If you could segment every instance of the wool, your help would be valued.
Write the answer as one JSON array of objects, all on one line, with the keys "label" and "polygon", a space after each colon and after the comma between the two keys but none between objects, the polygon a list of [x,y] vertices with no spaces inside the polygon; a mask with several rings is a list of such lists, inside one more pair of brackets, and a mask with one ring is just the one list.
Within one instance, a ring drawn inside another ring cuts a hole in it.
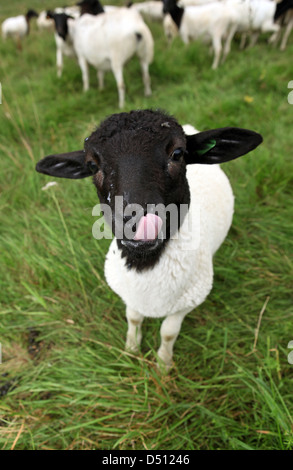
[{"label": "wool", "polygon": [[[128,269],[125,261],[117,247],[117,239],[112,240],[105,262],[105,276],[108,283],[115,293],[132,309],[147,317],[162,317],[183,311],[187,313],[199,305],[204,301],[211,290],[213,281],[213,266],[212,261],[213,255],[220,246],[225,238],[231,225],[233,213],[233,195],[230,183],[222,169],[217,165],[189,165],[187,169],[187,178],[190,189],[191,199],[189,211],[178,233],[178,237],[169,241],[158,263],[151,269],[142,273]],[[199,224],[199,244],[196,237],[189,237],[188,225],[190,221],[196,228]]]}]

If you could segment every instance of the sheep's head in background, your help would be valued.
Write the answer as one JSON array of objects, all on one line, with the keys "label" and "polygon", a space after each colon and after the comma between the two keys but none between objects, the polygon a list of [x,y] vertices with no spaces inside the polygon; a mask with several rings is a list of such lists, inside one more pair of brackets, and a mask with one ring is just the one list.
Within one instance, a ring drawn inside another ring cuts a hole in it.
[{"label": "sheep's head in background", "polygon": [[68,34],[68,21],[67,21],[69,18],[74,20],[74,17],[65,13],[64,12],[60,13],[53,12],[49,10],[47,13],[46,17],[47,19],[51,19],[54,21],[55,25],[56,32],[65,42]]},{"label": "sheep's head in background", "polygon": [[[186,177],[186,164],[204,164],[222,163],[236,158],[249,152],[259,145],[262,140],[260,135],[252,131],[235,128],[225,128],[212,130],[186,136],[182,128],[174,118],[160,111],[141,110],[128,113],[114,114],[105,120],[85,141],[84,150],[49,156],[40,161],[36,168],[39,172],[57,177],[77,179],[93,175],[93,179],[101,204],[110,206],[112,221],[105,213],[105,218],[117,239],[118,245],[127,261],[127,266],[142,269],[152,267],[158,260],[166,243],[178,230],[188,209],[190,201],[189,186]],[[171,204],[178,209],[175,223],[170,224],[170,211],[163,211],[158,216],[158,208],[168,208]],[[120,231],[131,225],[132,238],[125,237],[125,230]],[[115,203],[118,196],[123,200],[119,210]],[[142,207],[142,213],[136,214],[135,207]],[[134,210],[135,218],[131,217]]]},{"label": "sheep's head in background", "polygon": [[104,11],[103,7],[99,1],[100,0],[80,0],[76,5],[80,7],[80,14],[82,15],[87,13],[88,14],[96,15],[104,12]]},{"label": "sheep's head in background", "polygon": [[26,18],[28,21],[34,17],[38,18],[36,17],[38,17],[38,13],[35,10],[29,9],[26,14],[26,16],[25,14]]}]

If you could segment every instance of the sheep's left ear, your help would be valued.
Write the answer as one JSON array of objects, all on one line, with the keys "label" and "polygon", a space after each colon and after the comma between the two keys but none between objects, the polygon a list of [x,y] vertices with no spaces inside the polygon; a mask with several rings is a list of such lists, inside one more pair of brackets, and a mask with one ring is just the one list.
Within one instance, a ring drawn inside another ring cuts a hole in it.
[{"label": "sheep's left ear", "polygon": [[36,171],[48,175],[56,177],[74,179],[79,179],[87,177],[92,176],[94,172],[89,165],[85,164],[85,153],[82,149],[78,151],[75,151],[61,154],[51,155],[48,156],[39,161],[36,166]]},{"label": "sheep's left ear", "polygon": [[255,149],[263,140],[261,135],[253,131],[245,129],[229,127],[222,128],[200,132],[194,135],[187,135],[187,153],[185,157],[186,164],[191,164],[195,163],[202,164],[218,164],[235,159]]}]

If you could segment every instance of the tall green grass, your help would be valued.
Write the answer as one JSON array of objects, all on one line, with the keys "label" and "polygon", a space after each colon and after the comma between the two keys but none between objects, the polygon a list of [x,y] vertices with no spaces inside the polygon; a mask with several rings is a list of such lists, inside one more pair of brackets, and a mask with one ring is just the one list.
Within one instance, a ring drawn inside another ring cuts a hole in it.
[{"label": "tall green grass", "polygon": [[[284,54],[267,44],[264,36],[254,49],[239,52],[237,39],[226,63],[216,71],[210,69],[212,60],[207,47],[196,43],[186,47],[177,39],[168,49],[161,25],[149,24],[155,39],[155,58],[151,68],[153,97],[144,98],[138,60],[132,60],[125,69],[126,110],[149,107],[164,109],[175,115],[182,124],[188,122],[201,129],[231,125],[257,130],[265,137],[262,146],[250,155],[225,165],[236,196],[234,223],[227,239],[215,257],[214,289],[206,302],[186,317],[175,347],[174,366],[169,375],[161,375],[155,365],[155,352],[159,345],[159,320],[145,319],[141,354],[135,356],[124,351],[126,328],[124,305],[110,290],[104,279],[103,264],[109,240],[96,241],[91,235],[92,213],[97,197],[91,181],[61,181],[45,192],[41,188],[51,179],[34,171],[35,163],[46,154],[81,148],[84,139],[103,118],[117,111],[117,92],[113,75],[107,74],[105,91],[98,92],[95,73],[91,70],[91,90],[82,94],[80,70],[74,61],[66,60],[62,79],[56,79],[54,38],[52,34],[38,31],[34,24],[20,54],[12,41],[0,42],[0,78],[3,94],[0,107],[1,227],[1,286],[0,341],[2,345],[2,363],[0,367],[0,449],[183,449],[292,449],[292,366],[288,362],[288,342],[293,339],[292,314],[292,210],[293,140],[292,125],[293,107],[288,104],[288,82],[293,79],[292,37]],[[15,0],[1,6],[0,19],[25,11],[28,1]],[[29,6],[39,9],[39,1],[31,0]],[[58,1],[51,0],[48,7],[60,6]]]}]

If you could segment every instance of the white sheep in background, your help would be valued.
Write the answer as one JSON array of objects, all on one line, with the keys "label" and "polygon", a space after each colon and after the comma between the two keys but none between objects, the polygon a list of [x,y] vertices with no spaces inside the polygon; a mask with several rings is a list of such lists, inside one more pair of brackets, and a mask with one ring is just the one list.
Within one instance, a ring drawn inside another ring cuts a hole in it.
[{"label": "white sheep in background", "polygon": [[[233,9],[228,6],[223,2],[215,2],[204,5],[181,7],[177,5],[177,0],[163,0],[164,8],[164,13],[169,13],[178,28],[179,34],[184,43],[187,44],[192,40],[200,40],[203,42],[211,42],[214,53],[214,58],[212,68],[215,69],[218,67],[222,54],[222,61],[224,61],[230,51],[230,47],[231,41],[235,32],[234,27],[236,19]],[[222,41],[226,41],[223,49],[222,45]]]},{"label": "white sheep in background", "polygon": [[112,227],[115,237],[110,246],[105,263],[105,274],[108,284],[121,298],[126,305],[126,313],[128,324],[126,348],[136,352],[142,340],[141,328],[144,317],[165,318],[161,327],[161,344],[157,355],[167,369],[172,365],[173,347],[185,315],[201,304],[213,287],[213,255],[223,242],[231,225],[233,213],[233,193],[228,179],[218,164],[234,159],[251,151],[261,143],[262,139],[260,135],[252,131],[236,128],[225,128],[199,132],[189,126],[184,129],[192,134],[188,136],[174,118],[160,111],[141,110],[128,113],[115,114],[108,118],[85,141],[85,150],[47,156],[36,165],[37,171],[51,176],[76,179],[94,175],[93,179],[106,221]]},{"label": "white sheep in background", "polygon": [[96,16],[85,14],[75,21],[73,35],[73,44],[82,73],[83,87],[84,91],[89,90],[89,79],[88,66],[89,64],[96,68],[98,72],[99,84],[100,89],[103,89],[104,83],[104,71],[112,70],[117,84],[119,99],[119,107],[123,108],[125,100],[125,88],[123,76],[123,68],[127,61],[135,55],[137,55],[141,66],[145,96],[151,96],[151,83],[149,73],[149,64],[153,61],[154,47],[154,43],[151,32],[143,20],[139,13],[134,10],[126,8],[118,8],[118,9],[100,14]]},{"label": "white sheep in background", "polygon": [[236,18],[234,29],[234,34],[237,32],[242,34],[240,48],[244,49],[248,34],[250,36],[250,46],[254,46],[260,33],[275,32],[279,30],[280,26],[274,22],[274,16],[276,9],[276,2],[271,0],[225,0],[226,5],[234,11]]},{"label": "white sheep in background", "polygon": [[26,15],[21,15],[14,17],[10,17],[3,21],[2,26],[2,36],[4,40],[9,37],[13,38],[17,41],[17,45],[20,50],[21,48],[21,41],[25,36],[29,34],[30,26],[30,20],[34,17],[38,17],[38,15],[35,11],[31,9],[27,11]]}]

